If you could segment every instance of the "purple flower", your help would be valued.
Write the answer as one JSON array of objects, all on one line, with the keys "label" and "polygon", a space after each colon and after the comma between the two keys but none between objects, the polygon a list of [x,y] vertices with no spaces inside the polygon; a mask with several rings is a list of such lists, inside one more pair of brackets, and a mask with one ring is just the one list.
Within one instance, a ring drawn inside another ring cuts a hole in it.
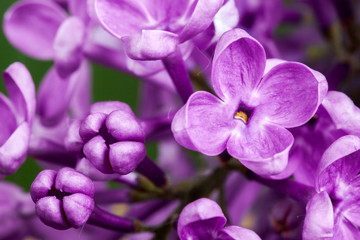
[{"label": "purple flower", "polygon": [[239,29],[235,29],[225,33],[219,41],[215,51],[212,73],[212,84],[218,98],[207,92],[199,91],[193,94],[182,108],[177,113],[171,125],[176,141],[187,148],[209,155],[218,155],[226,149],[230,155],[239,160],[247,167],[259,174],[269,176],[277,174],[284,170],[287,164],[289,150],[294,140],[292,134],[285,128],[291,128],[304,124],[313,116],[327,91],[327,83],[324,76],[302,64],[294,62],[286,62],[274,59],[267,60],[262,46],[244,31]]},{"label": "purple flower", "polygon": [[350,134],[359,136],[360,132],[360,110],[354,104],[349,97],[343,93],[335,91],[329,91],[315,115],[308,123],[300,127],[292,129],[292,132],[295,138],[295,142],[290,152],[289,159],[289,163],[285,171],[280,174],[284,177],[294,174],[295,180],[311,186],[315,186],[315,178],[318,165],[325,150],[337,139],[343,136]]},{"label": "purple flower", "polygon": [[85,37],[85,25],[82,19],[76,16],[67,17],[67,12],[57,4],[51,1],[30,0],[18,2],[7,10],[4,20],[4,32],[10,42],[17,48],[26,54],[37,59],[46,60],[54,59],[56,69],[59,75],[64,78],[68,76],[77,69],[80,65],[83,57],[82,52],[82,47]]},{"label": "purple flower", "polygon": [[163,58],[174,52],[179,44],[185,42],[206,29],[211,24],[216,13],[223,4],[223,0],[197,0],[175,1],[168,0],[164,1],[148,0],[135,1],[113,0],[95,0],[95,11],[100,22],[109,32],[123,41],[126,52],[133,59],[153,60]]},{"label": "purple flower", "polygon": [[104,173],[112,173],[127,174],[135,170],[140,163],[145,158],[146,151],[144,143],[145,137],[145,133],[143,129],[130,108],[127,104],[119,102],[99,102],[92,105],[90,113],[81,123],[78,130],[82,141],[83,146],[82,150],[85,157],[99,170]]},{"label": "purple flower", "polygon": [[181,240],[188,240],[193,239],[206,240],[210,239],[219,240],[239,240],[243,239],[250,240],[260,240],[257,234],[250,230],[237,226],[230,226],[224,227],[226,222],[226,218],[218,204],[212,200],[205,198],[201,198],[189,204],[184,208],[180,214],[178,222],[178,235]]},{"label": "purple flower", "polygon": [[304,222],[303,235],[303,239],[307,240],[322,239],[360,239],[360,232],[358,228],[360,225],[360,207],[359,202],[360,198],[359,185],[360,187],[358,174],[360,170],[360,138],[352,135],[348,135],[338,139],[326,150],[319,164],[316,177],[316,190],[317,192],[308,203],[306,209],[307,214]]},{"label": "purple flower", "polygon": [[9,175],[15,173],[25,160],[30,138],[30,131],[32,124],[35,111],[35,106],[36,102],[35,97],[35,87],[33,81],[29,72],[23,64],[16,62],[8,67],[3,74],[5,86],[9,94],[9,98],[0,93],[0,157],[0,174]]},{"label": "purple flower", "polygon": [[39,174],[31,185],[30,193],[33,200],[36,204],[36,212],[40,219],[47,225],[57,229],[67,229],[71,227],[78,228],[86,223],[94,208],[94,185],[92,181],[84,175],[70,168],[62,168],[57,172],[53,170],[45,170],[39,173]]}]

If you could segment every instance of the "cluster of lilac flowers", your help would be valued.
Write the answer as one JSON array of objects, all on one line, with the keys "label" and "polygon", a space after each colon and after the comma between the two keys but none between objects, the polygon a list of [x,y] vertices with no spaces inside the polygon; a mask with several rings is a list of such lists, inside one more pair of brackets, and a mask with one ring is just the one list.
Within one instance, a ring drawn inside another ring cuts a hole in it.
[{"label": "cluster of lilac flowers", "polygon": [[[8,41],[23,54],[39,60],[53,61],[53,65],[36,88],[29,70],[20,62],[13,63],[3,71],[3,82],[8,94],[0,94],[0,240],[45,239],[138,239],[223,240],[328,239],[343,240],[360,239],[360,110],[357,106],[360,102],[360,2],[348,0],[266,0],[20,0],[9,6],[3,18],[3,31]],[[99,64],[137,77],[141,85],[137,110],[116,99],[92,103],[92,64]],[[33,181],[29,194],[7,179],[21,167],[28,157],[35,159],[42,170]],[[149,144],[155,145],[158,154],[152,159],[146,151]]]}]

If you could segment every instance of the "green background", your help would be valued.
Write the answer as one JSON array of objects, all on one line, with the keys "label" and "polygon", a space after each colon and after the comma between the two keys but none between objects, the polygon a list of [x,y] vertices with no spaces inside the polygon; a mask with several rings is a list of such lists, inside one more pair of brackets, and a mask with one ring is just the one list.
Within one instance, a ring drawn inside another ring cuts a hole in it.
[{"label": "green background", "polygon": [[[93,101],[117,100],[128,103],[135,112],[138,93],[139,81],[134,77],[109,69],[94,64],[92,65],[93,77]],[[9,43],[4,35],[3,31],[0,31],[0,68],[2,72],[12,63],[16,61],[23,62],[29,70],[37,87],[45,74],[52,65],[52,61],[39,61],[26,56],[17,50]],[[34,160],[28,158],[24,165],[20,168],[16,174],[6,177],[5,180],[15,182],[28,190],[33,180],[41,169],[37,165]],[[12,0],[0,0],[1,27],[4,14],[9,7],[16,1]],[[154,158],[156,154],[156,146],[152,144],[147,146],[149,156]],[[0,91],[6,94],[2,79],[0,80]]]}]

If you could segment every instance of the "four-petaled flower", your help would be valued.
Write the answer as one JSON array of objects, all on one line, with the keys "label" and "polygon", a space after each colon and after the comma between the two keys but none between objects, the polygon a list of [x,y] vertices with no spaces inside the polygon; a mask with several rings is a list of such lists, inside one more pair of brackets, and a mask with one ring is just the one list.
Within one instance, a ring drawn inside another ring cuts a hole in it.
[{"label": "four-petaled flower", "polygon": [[266,176],[271,176],[280,173],[287,165],[289,150],[293,143],[294,139],[292,135],[286,128],[291,128],[304,124],[313,116],[327,91],[327,83],[325,77],[320,73],[315,71],[300,63],[283,61],[275,59],[266,60],[265,51],[261,45],[244,31],[239,28],[226,32],[218,42],[213,60],[212,79],[212,84],[217,97],[208,92],[199,91],[191,95],[185,106],[180,109],[173,120],[172,129],[176,140],[185,147],[209,155],[218,155],[226,149],[230,155],[239,160],[247,167],[259,174]]}]

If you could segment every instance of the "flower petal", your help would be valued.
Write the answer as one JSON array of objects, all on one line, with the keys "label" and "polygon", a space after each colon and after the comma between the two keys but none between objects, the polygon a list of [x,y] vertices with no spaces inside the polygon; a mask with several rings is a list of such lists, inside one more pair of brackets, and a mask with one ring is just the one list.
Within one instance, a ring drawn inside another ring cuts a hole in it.
[{"label": "flower petal", "polygon": [[70,225],[75,228],[78,228],[85,224],[90,216],[94,208],[94,202],[93,198],[92,198],[87,195],[85,195],[80,193],[76,193],[69,196],[65,196],[63,199],[63,207],[66,218]]},{"label": "flower petal", "polygon": [[124,49],[129,57],[136,60],[156,60],[161,59],[176,51],[175,50],[178,45],[178,35],[167,31],[157,30],[142,30],[141,34],[135,34],[130,36],[126,36],[121,39],[124,45]]},{"label": "flower petal", "polygon": [[207,155],[217,155],[225,150],[226,142],[232,130],[232,110],[228,111],[228,106],[219,99],[207,92],[199,91],[190,96],[189,100],[183,108],[181,108],[175,116],[172,123],[172,131],[177,142],[186,147],[200,152]]},{"label": "flower petal", "polygon": [[261,44],[243,30],[239,29],[233,29],[223,34],[216,47],[213,62],[212,76],[211,78],[214,89],[218,96],[224,100],[228,99],[232,101],[242,98],[247,98],[250,93],[258,84],[264,72],[266,60],[265,52]]},{"label": "flower petal", "polygon": [[78,69],[81,63],[83,57],[82,50],[82,46],[84,42],[85,34],[85,27],[83,23],[79,18],[75,17],[69,17],[62,23],[57,32],[54,42],[54,55],[55,66],[59,75],[63,78],[65,78]]},{"label": "flower petal", "polygon": [[6,69],[3,74],[4,82],[12,102],[13,103],[18,115],[18,121],[20,122],[24,120],[29,122],[30,126],[35,112],[35,107],[36,103],[35,96],[35,86],[31,76],[29,72],[23,63],[15,62]]},{"label": "flower petal", "polygon": [[334,218],[333,207],[329,196],[326,192],[322,192],[313,196],[308,203],[306,207],[306,216],[304,222],[303,232],[302,235],[304,240],[315,240],[319,239],[330,238],[333,236],[334,228]]},{"label": "flower petal", "polygon": [[181,43],[190,39],[196,35],[202,32],[207,28],[208,28],[213,21],[214,17],[223,4],[224,0],[198,0],[196,5],[190,18],[184,27],[179,34]]},{"label": "flower petal", "polygon": [[25,160],[29,142],[30,136],[30,129],[28,123],[24,122],[18,126],[18,127],[7,140],[0,148],[0,173],[2,174],[9,175],[15,173]]},{"label": "flower petal", "polygon": [[119,38],[124,36],[128,36],[134,34],[139,34],[143,28],[144,29],[148,28],[153,20],[149,13],[147,12],[150,1],[146,0],[147,1],[111,0],[95,0],[95,9],[98,19],[105,29],[115,36]]},{"label": "flower petal", "polygon": [[103,102],[97,102],[91,105],[90,112],[93,113],[99,112],[102,113],[109,114],[114,111],[116,110],[120,110],[129,112],[133,112],[132,111],[128,104],[122,102],[116,101],[107,101]]},{"label": "flower petal", "polygon": [[258,88],[258,94],[260,97],[260,109],[270,122],[289,128],[290,127],[295,127],[306,123],[315,113],[322,100],[320,92],[322,91],[322,82],[324,78],[317,78],[309,68],[302,64],[294,62],[285,62],[276,65],[264,76]]},{"label": "flower petal", "polygon": [[49,196],[47,197],[41,198],[36,204],[36,213],[43,223],[47,225],[56,229],[63,230],[67,229],[71,227],[68,223],[63,213],[63,210],[61,201],[54,196]]},{"label": "flower petal", "polygon": [[267,176],[279,174],[287,167],[289,151],[294,141],[292,134],[287,130],[276,125],[256,123],[253,118],[246,128],[234,130],[227,144],[227,149],[230,155],[237,159],[247,167],[259,175]]},{"label": "flower petal", "polygon": [[92,138],[99,134],[99,131],[102,126],[104,126],[107,115],[103,113],[97,112],[98,113],[93,113],[89,115],[81,122],[79,130],[79,134],[82,140],[85,142],[89,141]]},{"label": "flower petal", "polygon": [[[68,113],[70,109],[73,117],[80,118],[89,113],[89,94],[88,92],[90,88],[88,85],[90,84],[89,67],[87,62],[83,61],[80,67],[66,79],[62,79],[54,67],[50,69],[42,81],[38,91],[38,110],[41,120],[44,125],[57,125]],[[60,88],[63,91],[59,91]]]},{"label": "flower petal", "polygon": [[93,165],[100,171],[107,174],[113,173],[113,171],[108,160],[108,147],[103,138],[99,135],[93,138],[85,144],[83,148],[83,152],[87,159],[90,160]]},{"label": "flower petal", "polygon": [[341,92],[333,91],[329,91],[322,103],[322,104],[329,114],[332,120],[338,129],[342,129],[348,133],[356,135],[360,135],[360,110],[347,95]]},{"label": "flower petal", "polygon": [[94,197],[95,188],[93,182],[87,177],[81,173],[76,171],[75,170],[71,168],[66,167],[61,169],[60,169],[57,174],[55,182],[55,187],[56,189],[62,191],[60,192],[75,193],[81,193],[86,195],[90,197]]},{"label": "flower petal", "polygon": [[335,195],[343,194],[344,185],[348,185],[359,172],[360,170],[360,138],[352,135],[347,135],[342,137],[337,140],[325,151],[321,160],[318,167],[317,176],[315,180],[315,183],[317,191],[321,191],[326,190],[329,194],[333,192]]},{"label": "flower petal", "polygon": [[37,176],[31,185],[30,191],[31,197],[35,204],[39,199],[40,199],[47,196],[48,191],[50,191],[54,184],[57,173],[56,171],[47,169],[42,171],[37,175]]},{"label": "flower petal", "polygon": [[[38,92],[38,113],[41,119],[41,122],[45,125],[53,125],[57,124],[61,120],[62,120],[65,114],[68,109],[69,104],[71,95],[69,93],[71,83],[70,79],[63,80],[58,74],[58,73],[53,66],[47,73],[41,83]],[[61,91],[58,90],[61,89]]]},{"label": "flower petal", "polygon": [[8,40],[19,50],[32,57],[43,60],[49,60],[53,58],[53,43],[57,31],[60,25],[66,18],[66,12],[55,3],[52,1],[29,0],[27,1],[20,1],[11,6],[7,11],[4,18],[4,32]]},{"label": "flower petal", "polygon": [[109,154],[109,161],[114,171],[122,175],[125,175],[135,170],[139,164],[144,158],[146,154],[146,151],[144,143],[139,142],[125,141],[121,141],[123,142],[118,142],[110,145]]},{"label": "flower petal", "polygon": [[140,125],[133,113],[128,112],[120,110],[116,110],[109,114],[106,120],[106,126],[110,134],[116,139],[120,141],[145,141],[145,133],[143,129]]},{"label": "flower petal", "polygon": [[4,142],[8,141],[7,140],[15,130],[17,127],[17,122],[12,107],[12,105],[8,98],[1,93],[0,94],[0,113],[1,111],[0,120],[1,124],[0,125],[0,147]]},{"label": "flower petal", "polygon": [[221,209],[217,203],[212,200],[205,198],[201,198],[189,204],[184,208],[180,214],[178,222],[178,235],[181,240],[193,239],[211,239],[212,233],[215,233],[221,229],[226,223],[226,219]]},{"label": "flower petal", "polygon": [[254,231],[244,228],[237,226],[227,226],[220,231],[216,240],[237,240],[241,239],[252,240],[261,240],[261,239]]}]

